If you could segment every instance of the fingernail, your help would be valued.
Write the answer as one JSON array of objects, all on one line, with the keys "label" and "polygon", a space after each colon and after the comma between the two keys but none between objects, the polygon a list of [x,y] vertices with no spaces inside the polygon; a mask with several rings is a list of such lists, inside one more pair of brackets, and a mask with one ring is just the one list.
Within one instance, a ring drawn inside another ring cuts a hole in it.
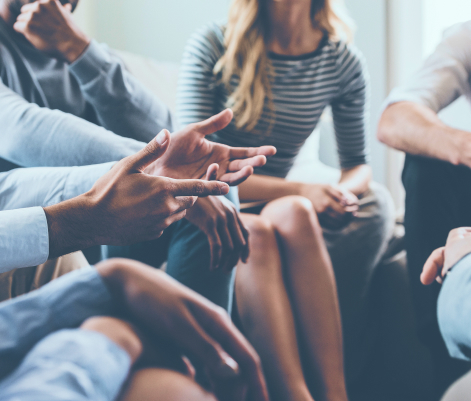
[{"label": "fingernail", "polygon": [[165,131],[164,130],[160,132],[155,139],[157,143],[161,146],[163,146],[167,141],[167,136]]},{"label": "fingernail", "polygon": [[222,376],[227,377],[235,377],[239,376],[240,370],[239,372],[239,367],[236,361],[233,359],[229,357],[225,357],[222,361],[222,363],[220,367],[220,372]]}]

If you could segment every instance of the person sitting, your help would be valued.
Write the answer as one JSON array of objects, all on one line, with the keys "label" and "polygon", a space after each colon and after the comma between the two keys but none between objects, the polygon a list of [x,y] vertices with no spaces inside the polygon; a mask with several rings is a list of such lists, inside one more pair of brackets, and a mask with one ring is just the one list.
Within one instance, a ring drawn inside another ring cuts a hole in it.
[{"label": "person sitting", "polygon": [[[199,174],[198,170],[207,169],[207,179],[218,177],[229,182],[244,180],[252,171],[252,164],[264,163],[265,156],[249,156],[259,151],[255,149],[237,149],[236,156],[232,148],[217,146],[205,140],[202,132],[206,129],[210,130],[219,117],[217,116],[202,123],[190,126],[171,137],[169,132],[164,130],[141,151],[118,162],[92,166],[69,168],[40,168],[18,169],[0,174],[0,209],[9,211],[0,212],[0,227],[4,227],[1,241],[4,247],[0,264],[0,272],[43,263],[47,259],[96,245],[106,244],[121,245],[160,237],[165,229],[185,216],[186,212],[195,202],[194,196],[222,195],[228,192],[228,185],[221,182],[173,179],[165,176],[194,176]],[[189,142],[188,136],[196,140],[191,147],[191,154],[198,162],[192,165],[192,158],[187,154],[185,166],[172,164],[172,157],[161,163],[170,154],[186,153],[178,147],[179,141]],[[18,241],[16,233],[29,232],[30,241]],[[11,274],[0,275],[0,281],[11,281]],[[11,265],[10,260],[17,260],[16,264]],[[18,254],[23,255],[23,259],[18,260]]]},{"label": "person sitting", "polygon": [[[79,166],[117,161],[134,154],[145,147],[163,128],[174,132],[172,118],[167,108],[127,72],[123,64],[110,50],[87,37],[73,21],[71,13],[79,1],[37,0],[0,0],[0,154],[2,171],[16,166],[27,167],[50,166]],[[160,239],[139,244],[134,248],[121,249],[117,253],[143,260],[157,267],[168,258],[167,269],[168,273],[223,307],[228,308],[231,276],[220,270],[211,271],[208,238],[198,227],[198,222],[190,216],[170,227]],[[168,178],[203,178],[207,169],[195,170],[196,176],[170,176],[173,164],[184,165],[194,146],[204,139],[196,134],[191,141],[174,142],[174,147],[186,152],[169,152],[159,163],[171,157],[171,166],[162,166]],[[234,245],[235,259],[247,251],[246,240],[243,236]],[[213,122],[216,131],[233,118],[229,111]],[[235,206],[227,202],[224,211],[228,219],[235,214]],[[266,148],[258,153],[262,158],[275,150]],[[192,169],[200,162],[194,158],[190,164]],[[107,253],[117,255],[116,248]],[[235,219],[235,230],[239,228]]]},{"label": "person sitting", "polygon": [[[437,319],[441,334],[451,357],[471,363],[471,335],[469,331],[469,320],[471,304],[471,228],[463,227],[452,230],[449,234],[445,246],[439,248],[432,252],[425,264],[421,276],[421,282],[428,286],[436,282],[441,285],[437,305]],[[463,401],[469,398],[469,393],[471,386],[471,376],[468,374],[451,387],[444,397],[442,401]]]},{"label": "person sitting", "polygon": [[[392,232],[392,200],[385,189],[370,185],[371,177],[366,139],[368,86],[366,67],[359,51],[340,37],[345,26],[335,13],[330,1],[309,0],[293,2],[235,0],[231,6],[227,25],[212,24],[194,34],[188,43],[182,61],[177,100],[177,119],[183,125],[197,121],[225,107],[232,107],[235,120],[210,138],[216,142],[239,146],[274,145],[279,152],[239,188],[241,202],[257,203],[251,214],[241,213],[241,219],[249,228],[250,258],[239,263],[236,275],[236,300],[243,330],[261,356],[273,398],[283,400],[346,399],[342,346],[341,314],[345,344],[347,382],[353,383],[362,372],[374,332],[368,302],[371,279]],[[340,181],[334,185],[307,184],[285,180],[302,145],[314,130],[326,106],[331,106],[342,169]],[[340,302],[339,314],[336,283]],[[303,372],[301,361],[308,366]]]},{"label": "person sitting", "polygon": [[404,226],[408,266],[419,336],[432,355],[436,396],[440,397],[449,385],[470,368],[468,364],[450,358],[439,331],[436,313],[437,300],[440,287],[437,283],[427,287],[421,286],[419,279],[423,265],[432,251],[444,244],[450,230],[465,225],[471,225],[471,213],[468,206],[471,196],[467,183],[471,181],[471,161],[470,156],[471,136],[468,131],[452,128],[441,121],[437,113],[463,95],[468,96],[471,92],[470,84],[471,74],[471,20],[453,27],[446,32],[442,41],[420,69],[406,85],[393,90],[386,101],[385,109],[380,120],[377,134],[379,140],[396,149],[407,152],[402,178],[406,194]]},{"label": "person sitting", "polygon": [[[255,351],[231,322],[226,312],[174,280],[164,273],[134,261],[116,259],[102,262],[93,269],[82,269],[64,276],[31,293],[0,304],[0,401],[17,399],[36,401],[90,400],[111,401],[115,400],[166,401],[186,400],[191,401],[248,400],[269,401],[259,359]],[[195,382],[191,374],[192,366],[181,356],[188,356],[205,367],[214,385],[212,390],[205,390]]]}]

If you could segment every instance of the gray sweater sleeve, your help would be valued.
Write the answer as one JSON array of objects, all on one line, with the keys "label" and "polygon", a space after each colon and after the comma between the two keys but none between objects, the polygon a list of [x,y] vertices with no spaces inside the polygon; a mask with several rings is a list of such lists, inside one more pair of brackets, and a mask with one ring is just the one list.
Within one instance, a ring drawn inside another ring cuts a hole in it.
[{"label": "gray sweater sleeve", "polygon": [[452,357],[468,361],[471,361],[471,259],[471,255],[467,255],[456,264],[447,276],[443,284],[438,301],[438,320],[441,332],[449,352]]},{"label": "gray sweater sleeve", "polygon": [[140,141],[149,142],[164,128],[173,131],[173,123],[170,111],[160,100],[149,91],[134,77],[128,72],[119,58],[109,51],[105,45],[101,45],[93,40],[80,58],[68,67],[78,81],[82,92],[85,98],[96,110],[100,125],[121,136],[132,138]]},{"label": "gray sweater sleeve", "polygon": [[44,166],[74,166],[104,163],[119,160],[140,150],[146,145],[142,142],[119,136],[101,127],[69,114],[56,110],[50,110],[28,102],[7,87],[0,80],[0,157],[23,167]]}]

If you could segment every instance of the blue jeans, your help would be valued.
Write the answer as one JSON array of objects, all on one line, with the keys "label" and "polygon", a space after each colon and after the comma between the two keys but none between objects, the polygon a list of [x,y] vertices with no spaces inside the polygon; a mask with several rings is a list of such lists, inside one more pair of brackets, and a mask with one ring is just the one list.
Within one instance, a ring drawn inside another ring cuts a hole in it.
[{"label": "blue jeans", "polygon": [[[228,274],[222,271],[209,271],[210,259],[209,244],[206,234],[184,219],[169,227],[159,239],[124,247],[112,246],[104,246],[103,253],[105,258],[118,257],[133,259],[157,268],[167,261],[166,272],[178,281],[202,295],[214,303],[229,311],[232,305],[233,283],[233,274]],[[239,208],[238,193],[237,188],[232,188],[226,197],[230,200]]]}]

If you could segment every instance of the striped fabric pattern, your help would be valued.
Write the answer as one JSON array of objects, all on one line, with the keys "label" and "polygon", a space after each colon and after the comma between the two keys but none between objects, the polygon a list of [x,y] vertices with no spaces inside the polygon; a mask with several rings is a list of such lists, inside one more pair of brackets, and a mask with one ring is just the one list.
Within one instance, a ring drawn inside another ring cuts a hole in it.
[{"label": "striped fabric pattern", "polygon": [[[278,149],[277,154],[268,160],[267,164],[255,173],[285,178],[288,173],[301,147],[317,125],[322,114],[327,106],[331,106],[340,164],[342,168],[347,169],[366,163],[368,158],[366,132],[368,113],[368,78],[364,61],[357,49],[342,42],[332,42],[326,35],[317,50],[311,53],[299,56],[284,56],[270,53],[272,92],[273,97],[274,113],[265,106],[264,112],[253,133],[237,129],[233,123],[223,130],[211,136],[212,140],[232,146],[250,146],[273,145]],[[224,53],[224,26],[212,24],[197,32],[191,37],[185,49],[179,79],[177,98],[177,119],[182,126],[205,119],[225,109],[229,92],[213,73],[214,66]],[[238,78],[233,77],[230,90],[237,87]],[[271,129],[266,131],[272,122]]]}]

